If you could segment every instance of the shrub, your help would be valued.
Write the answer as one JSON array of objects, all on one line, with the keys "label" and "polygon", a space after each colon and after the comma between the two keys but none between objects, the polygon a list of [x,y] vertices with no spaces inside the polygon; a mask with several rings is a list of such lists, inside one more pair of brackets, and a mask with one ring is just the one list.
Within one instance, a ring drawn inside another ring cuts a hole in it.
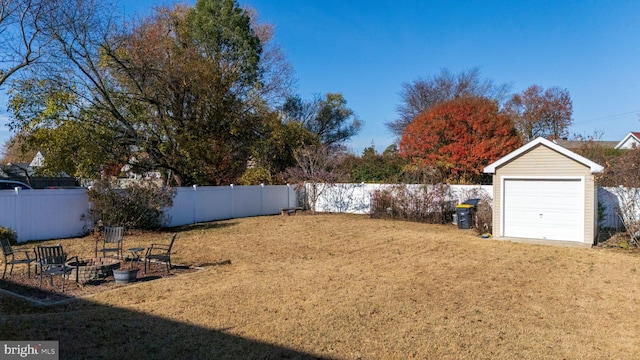
[{"label": "shrub", "polygon": [[16,232],[9,228],[4,227],[0,227],[0,238],[4,238],[8,239],[11,245],[16,245],[17,243],[17,236]]},{"label": "shrub", "polygon": [[475,213],[475,226],[474,228],[477,233],[481,235],[484,234],[492,234],[492,227],[493,213],[492,204],[492,200],[490,196],[485,193],[479,196],[480,200],[476,208]]},{"label": "shrub", "polygon": [[116,180],[98,180],[88,192],[89,199],[92,204],[92,208],[90,212],[94,225],[100,223],[110,226],[122,226],[129,229],[157,229],[163,226],[166,220],[163,210],[172,205],[175,193],[174,189],[163,186],[154,180],[149,179],[134,182],[123,188],[118,188]]},{"label": "shrub", "polygon": [[251,185],[268,184],[272,184],[272,176],[268,169],[258,166],[246,169],[242,176],[238,180],[238,185]]},{"label": "shrub", "polygon": [[389,218],[437,224],[443,224],[451,222],[454,209],[454,203],[449,198],[449,185],[444,184],[411,186],[406,185],[395,185],[388,189],[380,190],[375,191],[372,195],[371,204],[371,218]]},{"label": "shrub", "polygon": [[640,148],[625,150],[623,155],[617,157],[608,162],[604,172],[599,176],[598,180],[601,185],[610,187],[611,193],[615,196],[614,201],[619,204],[616,208],[617,214],[620,218],[629,237],[629,243],[634,245],[640,248]]}]

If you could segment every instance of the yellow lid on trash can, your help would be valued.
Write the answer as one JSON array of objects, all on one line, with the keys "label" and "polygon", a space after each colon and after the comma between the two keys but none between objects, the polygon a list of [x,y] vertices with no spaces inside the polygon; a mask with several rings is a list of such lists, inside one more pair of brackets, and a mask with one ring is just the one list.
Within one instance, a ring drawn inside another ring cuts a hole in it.
[{"label": "yellow lid on trash can", "polygon": [[454,207],[459,208],[465,208],[470,209],[468,208],[473,208],[474,206],[470,204],[459,204]]}]

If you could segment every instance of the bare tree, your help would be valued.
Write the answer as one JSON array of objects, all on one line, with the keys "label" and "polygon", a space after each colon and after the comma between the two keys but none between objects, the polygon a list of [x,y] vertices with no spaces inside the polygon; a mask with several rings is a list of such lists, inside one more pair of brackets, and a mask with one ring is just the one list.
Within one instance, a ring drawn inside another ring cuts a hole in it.
[{"label": "bare tree", "polygon": [[0,87],[18,72],[33,64],[38,62],[48,53],[44,50],[50,42],[50,29],[56,24],[51,21],[51,15],[55,8],[53,0],[0,0]]},{"label": "bare tree", "polygon": [[616,211],[629,237],[629,243],[640,247],[640,149],[632,149],[619,156],[615,157],[607,161],[607,166],[597,181],[603,186],[607,186],[613,195],[615,195],[614,203],[618,204]]},{"label": "bare tree", "polygon": [[253,106],[257,103],[264,101],[271,107],[276,107],[282,104],[288,98],[292,96],[291,91],[296,82],[292,65],[287,61],[283,52],[279,45],[273,41],[274,33],[274,28],[270,23],[260,22],[258,13],[254,8],[246,7],[244,9],[251,18],[251,27],[260,40],[262,45],[262,51],[260,63],[262,77],[260,85],[251,93]]},{"label": "bare tree", "polygon": [[307,193],[310,210],[315,213],[318,199],[326,190],[337,182],[344,178],[344,174],[339,169],[338,165],[344,153],[328,146],[322,145],[317,146],[311,145],[300,149],[294,154],[298,167],[290,168],[285,172],[290,181],[297,183],[299,188],[302,187]]},{"label": "bare tree", "polygon": [[402,136],[406,127],[411,123],[416,116],[442,102],[461,97],[484,97],[500,103],[505,99],[511,88],[511,84],[496,84],[491,80],[482,78],[478,68],[473,68],[455,75],[446,69],[442,69],[439,74],[426,78],[419,78],[409,83],[403,83],[400,94],[401,102],[397,107],[398,118],[386,124],[387,128],[398,137]]}]

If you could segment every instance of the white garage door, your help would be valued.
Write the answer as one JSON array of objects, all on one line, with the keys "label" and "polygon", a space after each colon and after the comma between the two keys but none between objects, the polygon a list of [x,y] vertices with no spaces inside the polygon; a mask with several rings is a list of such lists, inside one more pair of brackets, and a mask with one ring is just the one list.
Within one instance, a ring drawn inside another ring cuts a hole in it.
[{"label": "white garage door", "polygon": [[583,241],[584,220],[583,215],[583,183],[579,180],[560,180],[504,179],[504,207],[503,211],[504,231],[504,237],[573,241]]}]

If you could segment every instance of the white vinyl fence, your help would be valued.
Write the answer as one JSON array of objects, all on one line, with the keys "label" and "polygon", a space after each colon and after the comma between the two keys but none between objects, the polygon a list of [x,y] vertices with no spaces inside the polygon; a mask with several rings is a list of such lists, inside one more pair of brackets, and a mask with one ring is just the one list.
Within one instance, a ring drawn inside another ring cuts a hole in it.
[{"label": "white vinyl fence", "polygon": [[[75,237],[86,234],[90,227],[88,213],[90,206],[85,189],[45,189],[43,190],[30,190],[0,191],[0,226],[11,228],[16,231],[19,241],[40,240]],[[170,227],[209,221],[244,217],[279,214],[282,208],[297,206],[299,202],[295,186],[280,185],[278,186],[235,186],[178,188],[173,206],[166,213]],[[394,185],[360,183],[362,184],[337,184],[328,186],[317,202],[315,210],[321,212],[340,212],[362,214],[370,214],[371,194],[376,190],[390,187]],[[621,228],[621,223],[615,209],[622,203],[610,188],[598,188],[598,200],[602,206],[604,215],[600,222],[601,226],[611,228]],[[461,202],[478,196],[482,192],[492,196],[492,185],[451,185],[449,197],[451,201]],[[422,185],[410,185],[417,188]]]},{"label": "white vinyl fence", "polygon": [[[623,203],[617,193],[613,188],[608,188],[600,187],[598,190],[598,200],[602,207],[601,219],[599,219],[599,225],[604,228],[621,229],[624,227],[617,210]],[[638,214],[639,218],[640,214]]]},{"label": "white vinyl fence", "polygon": [[218,187],[210,186],[203,187],[195,186],[188,188],[178,188],[172,207],[164,213],[168,216],[168,226],[170,227],[216,220],[279,214],[282,208],[297,206],[297,193],[292,185],[259,185],[257,186],[222,186]]},{"label": "white vinyl fence", "polygon": [[[10,228],[16,231],[19,242],[82,236],[89,231],[91,224],[88,214],[90,206],[85,189],[44,189],[42,190],[30,190],[0,191],[0,226]],[[166,213],[170,227],[216,220],[265,215],[280,214],[281,208],[297,206],[298,200],[294,186],[282,185],[280,186],[235,186],[178,188],[173,205]]]},{"label": "white vinyl fence", "polygon": [[89,204],[85,189],[58,189],[24,190],[0,190],[0,226],[13,229],[17,234],[19,241],[40,240],[80,236],[86,233],[90,223],[88,218]]},{"label": "white vinyl fence", "polygon": [[[323,192],[319,197],[316,204],[315,210],[321,212],[342,212],[358,214],[370,214],[371,196],[376,190],[380,190],[391,187],[396,185],[382,184],[347,183],[345,184],[324,185]],[[616,210],[620,206],[621,202],[615,192],[610,188],[598,188],[598,201],[602,206],[602,216],[599,220],[599,226],[606,228],[619,229],[623,227]],[[492,199],[493,191],[493,185],[450,185],[449,200],[459,203],[472,198],[478,198],[483,192]],[[424,185],[415,184],[417,185],[406,185],[410,188],[417,188]],[[307,189],[312,185],[307,183]]]},{"label": "white vinyl fence", "polygon": [[[390,184],[343,183],[330,185],[321,184],[322,188],[322,193],[316,202],[315,211],[322,212],[339,212],[359,214],[369,214],[371,210],[371,196],[375,191],[380,190],[389,189],[398,185]],[[493,189],[492,185],[451,185],[447,200],[459,203],[472,198],[478,198],[483,192],[491,198]],[[407,188],[416,190],[424,186],[419,184],[407,184]],[[307,190],[310,193],[310,188],[313,184],[306,184]]]}]

